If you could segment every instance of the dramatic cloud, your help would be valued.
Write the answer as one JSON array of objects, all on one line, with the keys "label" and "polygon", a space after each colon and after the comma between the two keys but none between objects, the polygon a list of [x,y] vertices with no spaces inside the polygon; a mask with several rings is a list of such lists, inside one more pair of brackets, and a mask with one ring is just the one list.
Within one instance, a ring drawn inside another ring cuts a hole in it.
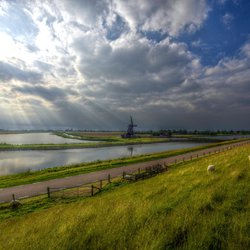
[{"label": "dramatic cloud", "polygon": [[15,79],[23,82],[27,82],[36,83],[42,80],[42,74],[32,71],[26,70],[22,70],[12,65],[0,61],[0,80],[4,82],[8,82],[13,79]]},{"label": "dramatic cloud", "polygon": [[117,12],[126,20],[129,25],[131,29],[136,30],[151,31],[155,31],[166,32],[173,36],[177,35],[185,30],[189,32],[193,32],[198,29],[206,18],[209,10],[207,6],[205,1],[201,0],[201,1],[190,0],[184,1],[176,0],[178,1],[168,1],[160,0],[156,1],[144,0],[139,1],[130,1],[126,2],[122,1],[114,1]]},{"label": "dramatic cloud", "polygon": [[[0,119],[0,128],[49,128],[122,129],[127,122],[129,115],[133,115],[142,129],[161,128],[247,128],[249,120],[246,115],[249,110],[249,102],[247,97],[249,93],[250,59],[250,46],[246,38],[233,55],[226,54],[214,63],[203,65],[203,53],[195,52],[211,45],[206,36],[201,37],[197,35],[210,27],[210,17],[217,5],[226,6],[227,1],[219,1],[213,5],[204,0],[156,0],[125,1],[119,0],[57,0],[53,1],[1,1],[0,10],[0,38],[1,42],[0,59],[0,107],[3,113]],[[234,19],[235,14],[221,7],[223,12],[217,25],[229,27]],[[238,117],[231,123],[231,117]]]}]

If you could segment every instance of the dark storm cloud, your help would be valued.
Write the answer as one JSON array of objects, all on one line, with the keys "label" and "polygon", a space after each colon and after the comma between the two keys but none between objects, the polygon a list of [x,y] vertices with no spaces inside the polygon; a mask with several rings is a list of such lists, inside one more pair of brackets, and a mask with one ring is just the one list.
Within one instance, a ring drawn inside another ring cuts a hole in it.
[{"label": "dark storm cloud", "polygon": [[65,90],[58,87],[53,87],[55,86],[50,87],[36,86],[21,86],[23,87],[16,86],[18,87],[13,87],[12,90],[23,94],[26,95],[31,95],[41,97],[41,98],[51,102],[54,103],[59,100],[61,102],[62,102],[67,99],[67,96],[72,95],[77,95],[77,92],[73,90]]},{"label": "dark storm cloud", "polygon": [[113,110],[107,107],[102,105],[102,101],[98,103],[98,100],[94,102],[84,100],[81,102],[73,103],[65,101],[58,103],[57,111],[62,120],[70,126],[76,128],[81,128],[82,125],[86,129],[93,129],[94,126],[97,129],[103,129],[104,126],[107,129],[116,129],[123,124],[124,121],[118,117],[115,111],[113,114]]},{"label": "dark storm cloud", "polygon": [[[185,79],[188,69],[187,65],[191,63],[192,59],[184,47],[180,44],[172,44],[168,41],[164,41],[160,44],[154,45],[145,40],[135,42],[127,46],[125,42],[124,47],[112,49],[109,45],[104,45],[102,49],[95,50],[95,46],[94,42],[90,45],[94,48],[86,48],[84,45],[83,39],[79,38],[79,41],[75,42],[74,46],[79,53],[82,53],[82,59],[78,67],[86,79],[90,81],[92,85],[98,85],[99,88],[103,88],[103,91],[120,93],[121,92],[134,92],[138,93],[145,92],[160,92],[172,87],[180,85]],[[93,50],[95,51],[95,55],[91,55]],[[88,60],[86,60],[86,55],[88,56]],[[91,66],[95,64],[95,68]]]},{"label": "dark storm cloud", "polygon": [[33,71],[25,71],[18,68],[17,67],[4,62],[1,62],[0,60],[0,80],[4,81],[5,82],[9,81],[13,79],[18,80],[24,82],[37,83],[42,81],[43,77],[44,76],[40,73]]},{"label": "dark storm cloud", "polygon": [[[197,62],[197,58],[189,54],[184,45],[171,42],[155,46],[149,43],[139,42],[137,41],[116,50],[105,44],[104,49],[95,50],[95,43],[91,43],[91,48],[82,47],[76,43],[75,48],[80,53],[89,56],[90,60],[82,60],[78,66],[89,86],[82,90],[86,95],[96,98],[102,97],[102,107],[108,107],[115,114],[118,109],[122,113],[126,114],[133,113],[140,119],[144,119],[154,127],[165,126],[183,123],[190,127],[199,127],[216,128],[215,124],[230,127],[219,118],[221,112],[225,120],[228,120],[230,116],[235,116],[244,109],[249,109],[247,98],[249,95],[249,61],[244,56],[236,60],[228,58],[213,67],[201,68]],[[246,126],[238,119],[238,126]],[[147,116],[154,117],[153,122],[148,120]],[[198,119],[201,124],[195,124],[194,119],[197,123]],[[88,55],[95,51],[95,55]],[[95,66],[91,71],[91,65]],[[167,118],[171,118],[171,124]],[[230,114],[225,116],[224,112]],[[245,117],[244,121],[250,119]],[[200,121],[199,116],[204,120]],[[208,116],[203,116],[204,112]],[[163,117],[167,120],[163,121]],[[215,123],[211,122],[211,118]]]}]

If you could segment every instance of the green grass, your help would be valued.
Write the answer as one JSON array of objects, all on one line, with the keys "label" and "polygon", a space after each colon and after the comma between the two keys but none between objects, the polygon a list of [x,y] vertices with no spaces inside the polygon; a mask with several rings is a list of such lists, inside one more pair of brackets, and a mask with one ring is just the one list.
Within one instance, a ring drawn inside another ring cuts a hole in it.
[{"label": "green grass", "polygon": [[[130,138],[125,139],[121,137],[122,132],[71,132],[67,133],[61,132],[55,132],[56,135],[66,138],[72,138],[80,140],[98,141],[102,142],[103,141],[108,142],[121,143],[125,143],[129,141],[142,142],[143,144],[144,140],[147,143],[156,140],[164,140],[168,141],[169,139],[168,138],[160,137],[153,137],[152,135],[146,134],[139,134],[137,133],[135,138]],[[214,142],[225,141],[222,139],[218,139],[211,137],[207,136],[209,137],[198,135],[174,135],[174,138],[184,138],[190,141]]]},{"label": "green grass", "polygon": [[[177,155],[201,149],[232,143],[231,141],[229,142],[215,143],[201,146],[197,147],[177,150],[174,150],[158,153],[143,155],[126,158],[115,159],[113,160],[99,161],[87,163],[82,163],[66,166],[62,166],[50,168],[43,169],[40,171],[27,171],[22,173],[14,174],[10,175],[0,176],[0,188],[4,188],[14,186],[26,184],[48,180],[53,179],[66,177],[76,175],[88,173],[96,171],[118,167],[136,163],[159,159]],[[232,142],[237,142],[235,140]]]},{"label": "green grass", "polygon": [[50,143],[52,144],[23,144],[19,145],[3,143],[0,143],[0,151],[13,150],[55,150],[64,149],[85,148],[95,148],[102,147],[117,146],[128,145],[145,144],[167,142],[169,141],[169,139],[163,138],[136,138],[124,139],[120,138],[116,140],[110,139],[109,140],[109,141],[94,142],[80,143],[80,139],[78,143],[72,143],[56,144]]},{"label": "green grass", "polygon": [[[0,151],[21,150],[55,150],[66,149],[89,148],[108,147],[113,146],[132,145],[141,144],[149,144],[154,143],[169,142],[170,139],[168,138],[147,137],[139,135],[138,137],[125,139],[120,136],[121,132],[103,133],[97,133],[91,132],[93,133],[74,132],[68,133],[58,132],[54,132],[54,134],[65,138],[78,139],[80,143],[70,143],[56,144],[52,143],[46,144],[20,144],[22,145],[14,144],[0,143]],[[187,137],[189,141],[208,142],[213,142],[224,141],[222,140],[218,140],[209,138]],[[87,140],[90,141],[82,144],[81,140]]]},{"label": "green grass", "polygon": [[[94,197],[61,202],[56,203],[52,201],[46,203],[46,199],[41,200],[33,201],[33,207],[28,212],[29,205],[24,205],[26,212],[20,210],[15,212],[11,211],[11,218],[2,218],[0,222],[0,249],[191,249],[240,249],[249,249],[250,243],[250,178],[249,173],[250,163],[248,157],[250,153],[250,146],[247,145],[218,154],[173,166],[170,171],[149,179],[130,184],[122,183],[117,183],[118,187],[113,183],[107,190]],[[209,164],[215,164],[216,172],[208,174],[206,170]]]}]

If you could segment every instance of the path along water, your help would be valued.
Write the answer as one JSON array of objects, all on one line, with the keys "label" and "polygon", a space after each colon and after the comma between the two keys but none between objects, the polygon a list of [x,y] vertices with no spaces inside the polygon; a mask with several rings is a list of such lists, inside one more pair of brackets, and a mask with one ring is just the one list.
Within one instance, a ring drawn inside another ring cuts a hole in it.
[{"label": "path along water", "polygon": [[12,194],[15,194],[16,198],[27,197],[34,196],[46,193],[47,187],[56,188],[63,188],[81,185],[94,182],[102,179],[106,179],[109,174],[113,178],[119,176],[123,174],[123,172],[130,173],[135,172],[139,168],[142,170],[149,166],[156,164],[170,164],[176,161],[183,161],[213,153],[219,152],[246,144],[250,143],[250,141],[245,141],[243,142],[233,143],[229,145],[224,145],[188,153],[184,154],[163,159],[146,162],[143,163],[133,164],[126,166],[104,170],[81,175],[63,178],[57,179],[36,183],[19,186],[7,188],[0,190],[0,202],[9,202],[12,198]]}]

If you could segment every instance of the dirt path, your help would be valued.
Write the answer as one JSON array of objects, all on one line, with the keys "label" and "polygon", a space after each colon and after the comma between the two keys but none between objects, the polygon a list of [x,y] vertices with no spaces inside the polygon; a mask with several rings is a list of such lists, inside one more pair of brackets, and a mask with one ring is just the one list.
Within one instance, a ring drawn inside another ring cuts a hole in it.
[{"label": "dirt path", "polygon": [[134,164],[95,172],[68,177],[29,184],[12,187],[8,188],[0,189],[0,202],[7,202],[12,200],[12,194],[15,194],[15,198],[21,198],[39,195],[47,192],[47,187],[55,188],[59,188],[76,186],[95,182],[102,179],[107,179],[108,174],[110,174],[111,178],[121,176],[123,172],[130,173],[136,172],[139,168],[142,170],[149,166],[159,163],[160,164],[170,164],[176,162],[186,160],[190,160],[192,156],[192,158],[196,158],[205,155],[225,150],[229,148],[240,146],[244,144],[250,143],[250,141],[243,141],[245,142],[240,142],[201,150],[196,151],[179,155],[157,160]]}]

